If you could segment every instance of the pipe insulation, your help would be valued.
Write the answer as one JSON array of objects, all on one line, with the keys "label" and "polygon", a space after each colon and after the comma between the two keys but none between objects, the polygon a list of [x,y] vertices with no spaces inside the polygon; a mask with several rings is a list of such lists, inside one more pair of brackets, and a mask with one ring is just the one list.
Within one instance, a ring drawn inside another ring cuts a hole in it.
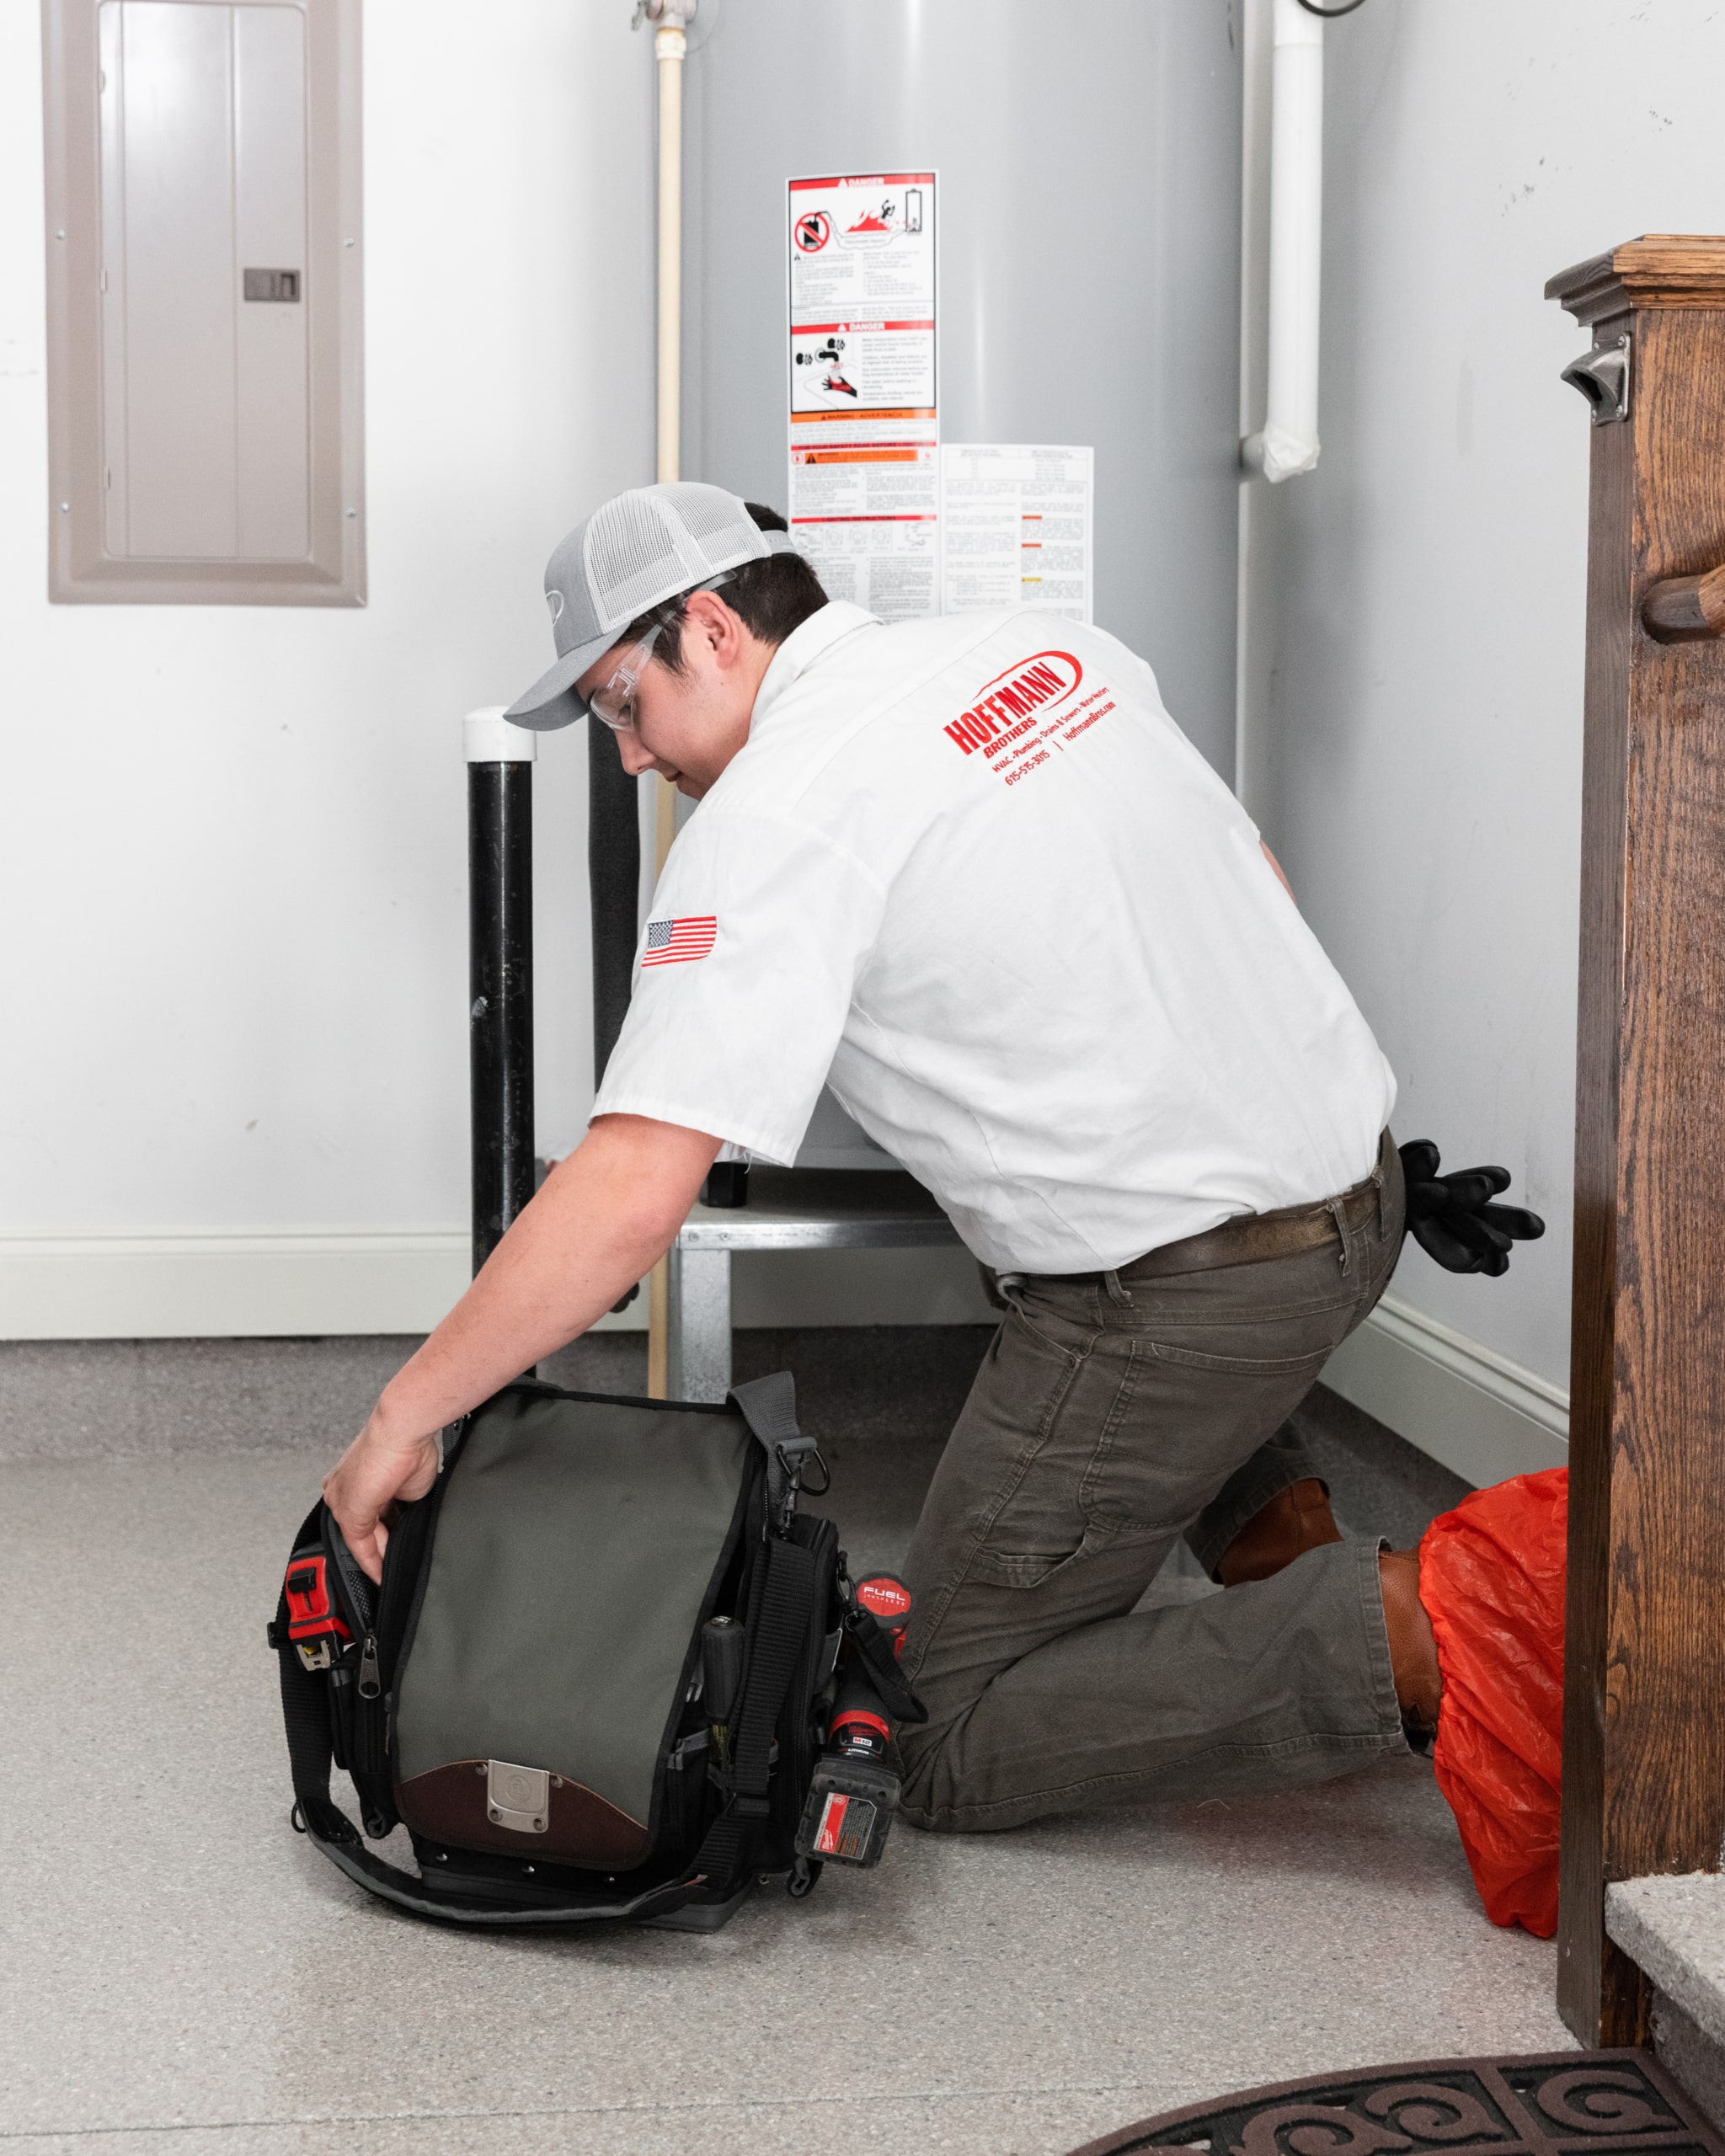
[{"label": "pipe insulation", "polygon": [[1294,0],[1274,0],[1272,78],[1268,392],[1265,424],[1242,445],[1242,462],[1274,483],[1313,469],[1319,458],[1318,407],[1323,135],[1323,23]]},{"label": "pipe insulation", "polygon": [[470,1088],[473,1267],[476,1274],[533,1195],[535,1177],[532,931],[532,773],[537,751],[537,734],[508,723],[497,706],[468,713],[464,724],[468,803]]}]

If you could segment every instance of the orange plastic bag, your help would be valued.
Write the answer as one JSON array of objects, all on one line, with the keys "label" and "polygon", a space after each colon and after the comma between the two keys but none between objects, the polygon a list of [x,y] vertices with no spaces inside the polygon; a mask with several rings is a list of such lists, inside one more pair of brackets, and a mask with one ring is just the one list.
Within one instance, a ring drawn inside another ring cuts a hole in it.
[{"label": "orange plastic bag", "polygon": [[1557,1928],[1567,1474],[1560,1469],[1525,1476],[1478,1491],[1432,1523],[1420,1545],[1420,1594],[1435,1630],[1444,1690],[1434,1747],[1435,1776],[1455,1814],[1477,1886],[1492,1922],[1549,1938]]}]

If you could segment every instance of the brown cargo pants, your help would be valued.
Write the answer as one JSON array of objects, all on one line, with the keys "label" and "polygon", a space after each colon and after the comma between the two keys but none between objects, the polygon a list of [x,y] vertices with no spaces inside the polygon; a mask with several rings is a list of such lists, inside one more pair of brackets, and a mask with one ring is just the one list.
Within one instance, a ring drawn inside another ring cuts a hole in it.
[{"label": "brown cargo pants", "polygon": [[1348,1541],[1310,1550],[1274,1577],[1167,1607],[1135,1607],[1183,1534],[1207,1572],[1263,1503],[1315,1470],[1286,1418],[1381,1293],[1400,1253],[1404,1213],[1401,1165],[1386,1133],[1373,1178],[1325,1205],[1234,1221],[1108,1274],[1003,1281],[1010,1307],[938,1465],[905,1572],[916,1598],[904,1662],[931,1714],[927,1725],[900,1730],[905,1817],[916,1826],[955,1833],[1011,1828],[1048,1812],[1128,1801],[1259,1793],[1338,1775],[1407,1748],[1393,1686],[1374,1540]]}]

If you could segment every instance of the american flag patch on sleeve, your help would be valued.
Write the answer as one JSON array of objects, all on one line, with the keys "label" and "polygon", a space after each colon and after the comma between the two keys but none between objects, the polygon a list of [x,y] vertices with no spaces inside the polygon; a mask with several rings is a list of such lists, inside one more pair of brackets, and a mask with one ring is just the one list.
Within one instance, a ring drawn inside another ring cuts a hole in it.
[{"label": "american flag patch on sleeve", "polygon": [[648,925],[645,950],[642,960],[643,968],[703,959],[712,950],[716,938],[716,916],[687,916],[652,921]]}]

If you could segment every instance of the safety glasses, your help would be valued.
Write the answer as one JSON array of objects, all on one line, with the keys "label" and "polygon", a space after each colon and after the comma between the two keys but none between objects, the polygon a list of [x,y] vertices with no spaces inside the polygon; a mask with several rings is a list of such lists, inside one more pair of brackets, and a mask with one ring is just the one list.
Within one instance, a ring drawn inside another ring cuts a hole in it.
[{"label": "safety glasses", "polygon": [[607,680],[588,697],[589,710],[614,733],[634,731],[634,697],[638,681],[665,625],[657,622],[644,636],[627,651]]},{"label": "safety glasses", "polygon": [[[634,696],[637,686],[660,635],[675,623],[681,612],[681,601],[673,601],[674,619],[658,621],[622,657],[607,680],[588,697],[588,709],[613,732],[635,731]],[[717,590],[732,581],[735,572],[727,569],[690,588],[690,594]]]}]

